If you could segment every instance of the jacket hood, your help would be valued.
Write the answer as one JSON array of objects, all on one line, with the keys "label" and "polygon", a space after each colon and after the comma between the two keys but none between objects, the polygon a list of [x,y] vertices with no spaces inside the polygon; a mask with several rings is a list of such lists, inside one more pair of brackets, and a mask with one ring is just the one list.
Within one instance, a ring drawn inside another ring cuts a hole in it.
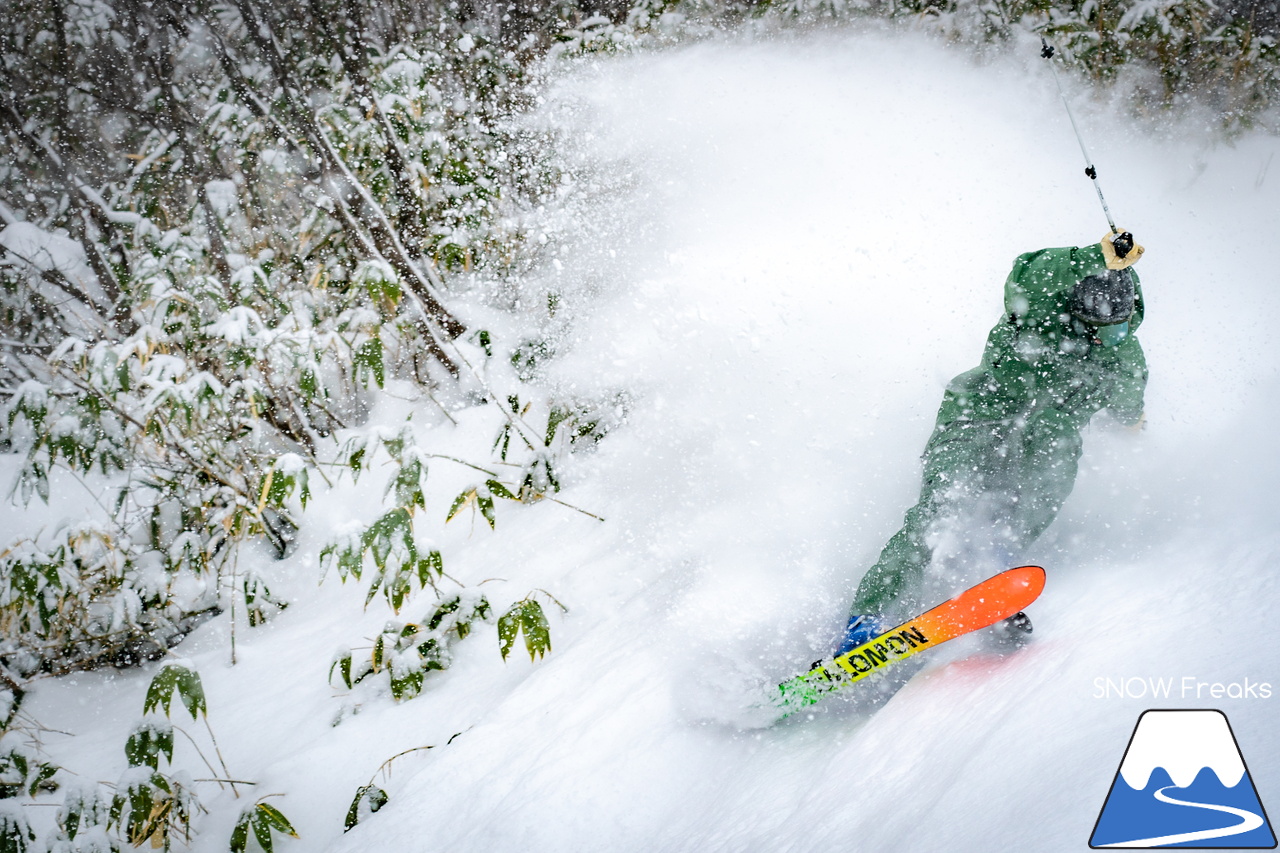
[{"label": "jacket hood", "polygon": [[[1070,296],[1077,283],[1092,275],[1104,275],[1108,268],[1102,249],[1097,243],[1088,246],[1043,249],[1021,255],[1015,261],[1005,285],[1005,308],[1010,320],[1020,327],[1034,327],[1046,332],[1056,331],[1064,335],[1078,336],[1071,324]],[[1141,287],[1136,273],[1131,268],[1127,271],[1133,278],[1135,305],[1133,313],[1129,320],[1131,333],[1142,323],[1144,308]]]}]

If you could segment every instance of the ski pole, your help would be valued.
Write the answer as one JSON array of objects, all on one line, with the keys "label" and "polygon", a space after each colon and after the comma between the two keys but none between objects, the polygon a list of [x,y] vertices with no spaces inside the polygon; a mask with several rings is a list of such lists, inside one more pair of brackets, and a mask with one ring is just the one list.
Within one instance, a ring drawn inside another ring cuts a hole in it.
[{"label": "ski pole", "polygon": [[1041,56],[1047,60],[1060,96],[1086,163],[1085,173],[1091,180],[1113,235],[1113,243],[1120,258],[1124,258],[1132,247],[1132,236],[1127,233],[1121,234],[1117,228],[1106,201],[1097,178],[1097,171],[1089,154],[1057,72],[1052,61],[1056,50],[1042,36],[1042,47]]}]

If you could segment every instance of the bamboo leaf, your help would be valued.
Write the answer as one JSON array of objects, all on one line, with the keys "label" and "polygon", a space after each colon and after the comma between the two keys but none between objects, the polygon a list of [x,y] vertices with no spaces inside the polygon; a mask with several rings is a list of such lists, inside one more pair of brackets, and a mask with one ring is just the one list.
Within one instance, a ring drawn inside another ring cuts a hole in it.
[{"label": "bamboo leaf", "polygon": [[329,681],[332,682],[332,677],[335,669],[337,670],[343,682],[348,689],[352,689],[353,685],[351,672],[352,666],[352,654],[348,652],[334,661],[329,672]]},{"label": "bamboo leaf", "polygon": [[157,771],[160,757],[164,755],[168,761],[172,762],[174,744],[172,727],[165,725],[156,725],[144,723],[132,732],[125,745],[126,758],[130,766],[147,766]]},{"label": "bamboo leaf", "polygon": [[521,611],[521,624],[524,636],[526,649],[529,653],[531,660],[536,660],[551,651],[550,627],[540,604],[534,600],[528,600]]},{"label": "bamboo leaf", "polygon": [[398,507],[385,514],[366,530],[362,538],[363,547],[369,549],[378,568],[386,569],[387,560],[398,540],[405,548],[411,558],[415,556],[410,527],[410,517],[405,509]]},{"label": "bamboo leaf", "polygon": [[357,826],[364,812],[362,805],[367,803],[367,814],[373,814],[380,810],[389,800],[387,793],[381,788],[371,785],[366,785],[358,789],[349,809],[344,822],[344,833]]},{"label": "bamboo leaf", "polygon": [[398,571],[393,577],[390,583],[385,586],[387,596],[394,612],[398,614],[404,602],[411,593],[411,587],[409,577],[402,571]]},{"label": "bamboo leaf", "polygon": [[371,377],[379,388],[383,388],[385,378],[384,374],[383,349],[381,340],[377,337],[371,337],[359,346],[353,354],[352,362],[358,374],[366,384]]},{"label": "bamboo leaf", "polygon": [[200,714],[207,714],[207,708],[205,695],[200,677],[196,671],[182,667],[173,667],[180,670],[176,684],[180,699],[195,721]]},{"label": "bamboo leaf", "polygon": [[553,441],[558,427],[571,415],[568,410],[558,407],[553,407],[549,415],[544,444],[549,447]]},{"label": "bamboo leaf", "polygon": [[498,480],[491,479],[486,481],[486,485],[491,493],[496,497],[508,500],[517,501],[518,497],[506,486]]},{"label": "bamboo leaf", "polygon": [[393,697],[398,701],[415,697],[420,693],[424,682],[425,670],[418,669],[399,678],[391,678],[390,686]]},{"label": "bamboo leaf", "polygon": [[231,834],[229,848],[231,853],[246,853],[247,849],[249,827],[251,814],[246,811],[241,814],[236,823]]},{"label": "bamboo leaf", "polygon": [[427,474],[426,466],[418,459],[413,459],[401,466],[397,474],[389,484],[387,488],[388,492],[394,491],[396,505],[404,507],[417,506],[425,508],[426,504],[423,486],[423,482]]},{"label": "bamboo leaf", "polygon": [[292,825],[281,811],[268,803],[260,802],[256,807],[265,822],[272,828],[294,838],[299,838],[298,834]]},{"label": "bamboo leaf", "polygon": [[428,623],[428,630],[434,631],[439,628],[448,615],[457,612],[461,604],[461,600],[459,596],[454,596],[438,607]]},{"label": "bamboo leaf", "polygon": [[445,519],[446,523],[452,520],[461,509],[464,506],[476,496],[476,488],[471,488],[458,495],[453,502]]},{"label": "bamboo leaf", "polygon": [[[259,812],[256,808],[252,817],[250,823],[254,836],[264,853],[273,853],[273,846],[270,825],[261,817]],[[261,803],[257,808],[261,809]]]},{"label": "bamboo leaf", "polygon": [[518,611],[519,605],[517,605],[499,618],[497,626],[501,656],[505,662],[512,649],[520,628],[520,621]]},{"label": "bamboo leaf", "polygon": [[541,605],[532,598],[527,598],[513,605],[498,621],[498,629],[501,655],[505,661],[513,647],[517,636],[522,633],[524,637],[525,647],[533,661],[551,651],[550,628]]},{"label": "bamboo leaf", "polygon": [[418,574],[420,585],[425,587],[431,583],[433,573],[438,577],[443,577],[443,562],[441,552],[437,550],[431,550],[425,558],[418,560]]},{"label": "bamboo leaf", "polygon": [[136,846],[140,844],[151,836],[152,832],[147,829],[153,809],[154,800],[152,787],[147,784],[139,784],[128,790],[129,814],[126,830],[126,834],[130,842]]},{"label": "bamboo leaf", "polygon": [[[58,772],[59,768],[53,764],[42,763],[38,768],[36,773],[32,776],[28,786],[28,793],[30,797],[35,797],[42,787]],[[172,747],[170,744],[170,757],[172,753]],[[54,784],[51,788],[57,788]]]},{"label": "bamboo leaf", "polygon": [[83,799],[74,800],[68,798],[65,805],[66,812],[66,816],[63,824],[69,840],[74,840],[79,829],[83,814],[83,810],[86,804]]},{"label": "bamboo leaf", "polygon": [[169,715],[173,691],[177,683],[179,666],[168,665],[162,667],[152,680],[149,686],[144,702],[144,713],[149,713],[161,707],[167,717]]},{"label": "bamboo leaf", "polygon": [[367,591],[364,606],[367,608],[383,584],[385,576],[385,571],[379,569],[373,578]]},{"label": "bamboo leaf", "polygon": [[500,459],[506,461],[510,443],[511,423],[505,423],[498,433],[493,445],[492,450],[497,451],[501,446]]}]

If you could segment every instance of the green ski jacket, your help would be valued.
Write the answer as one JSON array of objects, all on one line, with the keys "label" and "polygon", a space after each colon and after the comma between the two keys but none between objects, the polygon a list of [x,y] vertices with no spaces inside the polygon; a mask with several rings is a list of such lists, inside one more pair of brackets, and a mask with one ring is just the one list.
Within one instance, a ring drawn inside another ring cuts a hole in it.
[{"label": "green ski jacket", "polygon": [[1101,249],[1096,244],[1085,247],[1046,249],[1019,255],[1005,284],[1005,319],[990,331],[980,366],[952,380],[938,415],[938,426],[958,421],[990,422],[1029,418],[1052,408],[1079,430],[1099,409],[1107,408],[1121,423],[1135,424],[1141,416],[1148,372],[1142,348],[1134,335],[1144,316],[1141,286],[1132,270],[1137,298],[1128,337],[1116,347],[1107,348],[1091,342],[1088,331],[1073,320],[1067,308],[1068,293],[1078,280],[1106,269]]},{"label": "green ski jacket", "polygon": [[[929,578],[944,584],[1015,558],[1046,530],[1073,489],[1082,448],[1081,430],[1099,410],[1108,409],[1121,423],[1134,424],[1142,418],[1147,369],[1142,349],[1134,333],[1143,320],[1142,290],[1134,273],[1136,302],[1127,337],[1114,347],[1103,346],[1091,329],[1075,320],[1068,310],[1068,297],[1076,282],[1107,267],[1100,245],[1046,249],[1018,256],[1005,285],[1005,317],[990,331],[980,365],[953,379],[945,392],[934,430],[924,451],[921,496],[861,581],[852,608],[853,614],[909,615],[940,591],[924,589]],[[943,542],[949,543],[941,554],[935,550]]]}]

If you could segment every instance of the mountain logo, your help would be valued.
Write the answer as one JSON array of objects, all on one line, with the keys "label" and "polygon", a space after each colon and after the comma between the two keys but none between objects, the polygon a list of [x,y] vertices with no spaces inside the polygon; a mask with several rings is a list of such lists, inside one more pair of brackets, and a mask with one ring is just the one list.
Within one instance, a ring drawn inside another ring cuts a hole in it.
[{"label": "mountain logo", "polygon": [[1274,849],[1278,844],[1225,714],[1217,710],[1149,710],[1140,715],[1088,844],[1093,849],[1216,848],[1247,849]]}]

